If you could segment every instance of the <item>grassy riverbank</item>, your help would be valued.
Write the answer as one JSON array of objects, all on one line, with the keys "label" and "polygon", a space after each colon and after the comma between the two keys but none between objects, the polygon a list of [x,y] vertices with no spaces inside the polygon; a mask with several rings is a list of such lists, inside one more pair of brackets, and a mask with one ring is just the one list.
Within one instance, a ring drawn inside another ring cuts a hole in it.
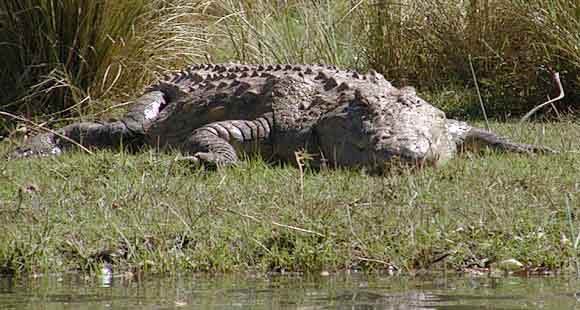
[{"label": "grassy riverbank", "polygon": [[91,269],[103,262],[110,263],[115,271],[173,272],[188,271],[216,272],[265,271],[331,271],[353,268],[372,270],[391,268],[404,272],[423,270],[460,270],[473,266],[487,267],[506,259],[515,259],[529,268],[541,267],[566,272],[577,270],[579,261],[580,165],[577,151],[580,147],[580,127],[577,123],[563,121],[553,124],[521,126],[493,123],[494,129],[519,140],[544,143],[563,152],[550,156],[529,156],[490,154],[463,157],[437,169],[429,168],[418,171],[397,171],[384,176],[369,176],[357,171],[306,171],[303,175],[297,168],[270,166],[258,160],[249,161],[236,168],[206,172],[172,161],[173,155],[147,152],[135,155],[99,151],[95,156],[75,152],[56,159],[27,160],[0,164],[0,271],[7,273],[26,273]]},{"label": "grassy riverbank", "polygon": [[[494,129],[522,141],[544,143],[563,152],[552,156],[524,156],[510,155],[466,156],[438,169],[399,171],[378,178],[356,171],[300,171],[291,167],[273,167],[255,159],[238,167],[208,173],[171,161],[174,155],[146,152],[137,155],[99,152],[94,156],[76,153],[53,159],[0,163],[0,273],[31,273],[48,271],[87,270],[106,262],[117,270],[160,272],[197,271],[314,271],[359,268],[370,270],[390,268],[405,272],[439,269],[459,270],[475,266],[486,267],[506,259],[515,259],[528,268],[569,271],[579,270],[580,202],[579,164],[580,125],[563,120],[554,123],[517,125],[493,123]],[[551,71],[560,71],[567,98],[535,114],[553,120],[578,107],[580,66],[580,11],[575,3],[563,1],[494,0],[476,1],[437,1],[263,0],[225,1],[153,0],[99,1],[7,0],[0,3],[0,110],[32,118],[50,128],[75,119],[94,119],[122,113],[128,102],[161,72],[180,68],[190,62],[315,63],[322,62],[365,71],[374,67],[398,85],[413,84],[430,102],[456,117],[481,119],[481,111],[474,87],[477,80],[488,114],[496,120],[520,115],[556,93],[551,77]],[[27,129],[26,125],[0,115],[0,138],[9,137],[0,147],[0,154]]]}]

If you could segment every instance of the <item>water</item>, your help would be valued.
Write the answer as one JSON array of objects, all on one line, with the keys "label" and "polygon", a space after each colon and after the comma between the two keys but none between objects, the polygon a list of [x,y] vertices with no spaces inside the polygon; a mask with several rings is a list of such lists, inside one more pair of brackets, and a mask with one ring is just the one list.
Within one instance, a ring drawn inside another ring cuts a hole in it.
[{"label": "water", "polygon": [[447,309],[580,309],[580,280],[553,277],[535,278],[521,278],[509,277],[499,278],[462,276],[419,278],[353,275],[345,274],[327,277],[283,276],[219,276],[209,277],[186,275],[175,277],[148,277],[140,279],[130,279],[106,275],[99,277],[88,277],[76,275],[22,279],[0,278],[0,309],[243,309]]}]

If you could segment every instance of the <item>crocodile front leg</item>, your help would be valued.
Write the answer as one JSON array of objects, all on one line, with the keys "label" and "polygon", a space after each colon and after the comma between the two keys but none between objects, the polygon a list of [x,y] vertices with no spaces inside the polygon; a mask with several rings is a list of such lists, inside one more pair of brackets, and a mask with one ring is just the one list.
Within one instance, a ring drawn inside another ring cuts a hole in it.
[{"label": "crocodile front leg", "polygon": [[242,153],[246,154],[259,153],[263,156],[272,156],[272,150],[271,138],[273,121],[271,114],[253,120],[235,120],[215,122],[196,129],[190,137],[182,146],[182,150],[186,153],[192,155],[184,158],[186,159],[218,167],[236,165],[239,160],[238,154]]},{"label": "crocodile front leg", "polygon": [[118,148],[122,146],[139,146],[143,143],[144,129],[155,118],[166,103],[164,94],[159,91],[153,91],[145,94],[136,100],[135,107],[123,116],[120,120],[104,124],[88,122],[75,123],[54,131],[37,135],[22,145],[9,152],[6,156],[9,160],[19,159],[37,156],[56,156],[60,155],[67,149],[76,144],[82,145],[87,148]]}]

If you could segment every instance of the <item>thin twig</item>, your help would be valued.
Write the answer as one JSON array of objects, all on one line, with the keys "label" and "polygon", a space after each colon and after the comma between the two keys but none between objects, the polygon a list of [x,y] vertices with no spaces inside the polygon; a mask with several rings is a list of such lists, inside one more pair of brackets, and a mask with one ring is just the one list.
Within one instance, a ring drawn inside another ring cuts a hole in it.
[{"label": "thin twig", "polygon": [[94,117],[96,117],[106,113],[112,110],[130,105],[134,103],[134,101],[132,100],[130,101],[129,101],[121,103],[108,107],[103,110],[93,114]]},{"label": "thin twig", "polygon": [[348,17],[362,4],[363,4],[364,0],[360,0],[359,2],[352,6],[350,10],[335,24],[338,25],[339,25]]},{"label": "thin twig", "polygon": [[163,203],[161,205],[167,208],[173,215],[179,219],[191,235],[193,235],[193,231],[191,227],[179,213],[173,208],[170,205]]},{"label": "thin twig", "polygon": [[45,127],[25,118],[17,116],[8,112],[0,111],[0,115],[2,115],[10,117],[17,120],[22,121],[31,125],[36,128],[53,134],[64,139],[73,144],[77,146],[88,154],[93,155],[94,153],[87,148],[85,147],[81,144],[68,137],[67,136]]},{"label": "thin twig", "polygon": [[481,108],[485,120],[486,126],[486,128],[489,132],[490,128],[489,121],[487,115],[483,101],[480,91],[477,79],[473,65],[471,55],[468,56],[471,71],[472,75],[476,88]]},{"label": "thin twig", "polygon": [[348,222],[350,227],[351,233],[357,240],[360,244],[366,247],[367,247],[365,243],[361,240],[355,231],[352,221],[351,212],[350,213],[351,204],[347,204],[345,210],[346,208]]},{"label": "thin twig", "polygon": [[271,222],[273,225],[289,229],[294,230],[305,233],[312,234],[322,237],[326,237],[324,235],[315,231],[309,230],[294,226],[284,224],[275,222],[276,221],[271,221]]},{"label": "thin twig", "polygon": [[[297,231],[304,233],[313,234],[321,237],[325,237],[324,235],[315,231],[310,230],[294,226],[284,224],[273,221],[271,221],[271,224],[281,227]],[[241,213],[230,209],[218,207],[216,207],[216,209],[224,212],[228,212],[247,218],[260,223],[264,222],[265,221],[258,218],[251,215]]]},{"label": "thin twig", "polygon": [[[570,202],[571,198],[571,196],[568,192],[564,197],[565,198],[566,212],[567,217],[571,236],[574,237],[576,234],[572,220],[572,214]],[[578,254],[578,244],[580,241],[580,232],[573,245],[574,253],[574,261],[576,269],[576,274],[577,278],[580,278],[580,264]]]},{"label": "thin twig", "polygon": [[563,99],[565,95],[563,87],[560,79],[559,72],[554,72],[553,74],[553,78],[557,86],[559,91],[559,95],[557,97],[547,101],[537,106],[531,110],[524,116],[520,119],[520,124],[524,122],[529,118],[536,112],[545,106],[559,100]]},{"label": "thin twig", "polygon": [[367,262],[371,262],[383,264],[388,266],[392,266],[393,268],[398,269],[396,266],[388,262],[381,260],[371,258],[367,258],[358,256],[355,256],[356,259]]},{"label": "thin twig", "polygon": [[304,161],[305,157],[304,156],[304,152],[295,152],[295,156],[297,164],[299,169],[300,175],[300,180],[301,202],[304,202]]}]

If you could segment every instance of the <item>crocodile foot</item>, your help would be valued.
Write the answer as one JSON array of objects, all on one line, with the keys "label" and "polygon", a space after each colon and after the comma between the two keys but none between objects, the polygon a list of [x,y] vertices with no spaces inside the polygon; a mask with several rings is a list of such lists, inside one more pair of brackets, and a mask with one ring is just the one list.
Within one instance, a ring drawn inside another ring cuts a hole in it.
[{"label": "crocodile foot", "polygon": [[176,160],[181,161],[189,162],[195,165],[200,165],[206,168],[212,169],[229,166],[233,166],[236,164],[229,161],[226,161],[220,156],[210,152],[198,152],[191,156],[181,156]]}]

